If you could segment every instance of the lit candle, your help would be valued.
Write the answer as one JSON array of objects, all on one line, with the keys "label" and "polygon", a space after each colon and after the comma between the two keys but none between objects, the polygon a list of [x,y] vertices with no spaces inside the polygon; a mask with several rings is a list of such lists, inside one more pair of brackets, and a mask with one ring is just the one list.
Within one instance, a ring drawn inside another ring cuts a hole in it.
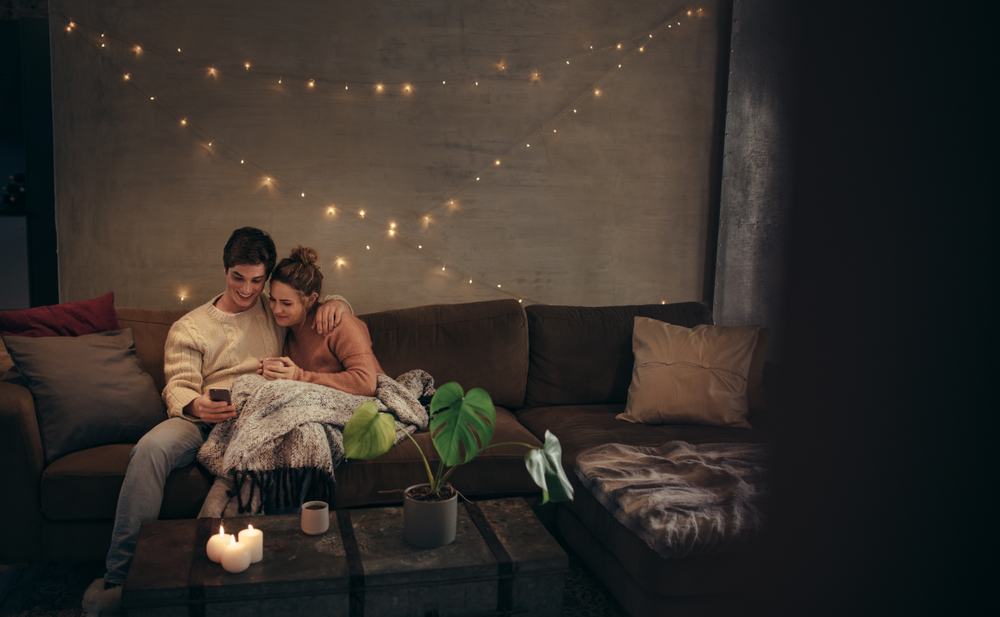
[{"label": "lit candle", "polygon": [[227,572],[234,573],[238,573],[247,569],[251,562],[251,555],[248,546],[242,543],[237,541],[235,537],[230,536],[231,543],[225,547],[222,554],[221,563],[223,567]]},{"label": "lit candle", "polygon": [[252,525],[248,525],[248,528],[239,532],[238,537],[239,542],[248,546],[251,554],[251,563],[256,563],[262,560],[263,552],[263,534],[261,530],[252,528]]},{"label": "lit candle", "polygon": [[207,554],[210,560],[217,563],[221,561],[224,548],[228,545],[232,536],[224,533],[223,525],[220,525],[219,534],[211,536],[208,542],[206,549]]}]

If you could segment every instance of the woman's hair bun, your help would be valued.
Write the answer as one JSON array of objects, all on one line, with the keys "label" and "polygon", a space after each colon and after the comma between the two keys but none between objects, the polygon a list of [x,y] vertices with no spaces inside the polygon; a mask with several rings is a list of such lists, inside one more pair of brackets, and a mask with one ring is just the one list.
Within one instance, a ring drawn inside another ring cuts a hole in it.
[{"label": "woman's hair bun", "polygon": [[292,250],[289,259],[294,262],[299,262],[313,267],[319,268],[319,255],[317,251],[310,247],[297,246],[296,248]]}]

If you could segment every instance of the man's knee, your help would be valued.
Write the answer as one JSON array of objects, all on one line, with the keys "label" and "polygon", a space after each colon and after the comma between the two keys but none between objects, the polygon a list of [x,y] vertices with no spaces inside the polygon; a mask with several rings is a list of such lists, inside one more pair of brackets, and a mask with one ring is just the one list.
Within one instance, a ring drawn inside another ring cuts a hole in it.
[{"label": "man's knee", "polygon": [[202,433],[199,426],[182,418],[171,418],[159,424],[144,435],[138,442],[131,452],[131,460],[140,459],[173,467],[178,460],[185,458],[193,458],[204,441]]}]

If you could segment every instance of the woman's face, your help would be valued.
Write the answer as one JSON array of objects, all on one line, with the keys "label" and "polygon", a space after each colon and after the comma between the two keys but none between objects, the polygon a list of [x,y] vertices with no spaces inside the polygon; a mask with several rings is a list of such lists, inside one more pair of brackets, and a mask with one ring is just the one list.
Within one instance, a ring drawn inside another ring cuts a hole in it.
[{"label": "woman's face", "polygon": [[308,309],[316,298],[312,297],[306,299],[308,306],[303,304],[298,293],[290,286],[280,281],[272,281],[270,287],[270,300],[272,311],[279,326],[289,327],[299,324],[306,318]]}]

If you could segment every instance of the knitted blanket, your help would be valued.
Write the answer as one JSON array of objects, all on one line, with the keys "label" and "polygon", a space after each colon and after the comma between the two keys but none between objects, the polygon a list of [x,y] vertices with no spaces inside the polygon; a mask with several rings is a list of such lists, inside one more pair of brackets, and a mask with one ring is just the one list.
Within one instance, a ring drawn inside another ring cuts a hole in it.
[{"label": "knitted blanket", "polygon": [[675,558],[722,551],[746,540],[763,528],[762,503],[766,495],[768,462],[767,449],[761,444],[722,443],[694,445],[681,441],[672,441],[657,447],[636,447],[619,444],[608,444],[587,450],[578,456],[575,470],[582,483],[617,520],[635,533],[663,558]]},{"label": "knitted blanket", "polygon": [[199,515],[203,517],[220,517],[269,513],[297,508],[305,501],[316,499],[334,505],[334,468],[344,457],[342,430],[355,409],[365,401],[373,401],[381,412],[391,412],[396,418],[396,444],[406,438],[404,432],[411,433],[428,425],[427,405],[434,392],[432,376],[421,370],[412,370],[394,379],[379,374],[375,397],[352,395],[330,387],[289,380],[267,380],[257,374],[239,377],[230,389],[237,416],[215,426],[196,457],[216,478]]}]

